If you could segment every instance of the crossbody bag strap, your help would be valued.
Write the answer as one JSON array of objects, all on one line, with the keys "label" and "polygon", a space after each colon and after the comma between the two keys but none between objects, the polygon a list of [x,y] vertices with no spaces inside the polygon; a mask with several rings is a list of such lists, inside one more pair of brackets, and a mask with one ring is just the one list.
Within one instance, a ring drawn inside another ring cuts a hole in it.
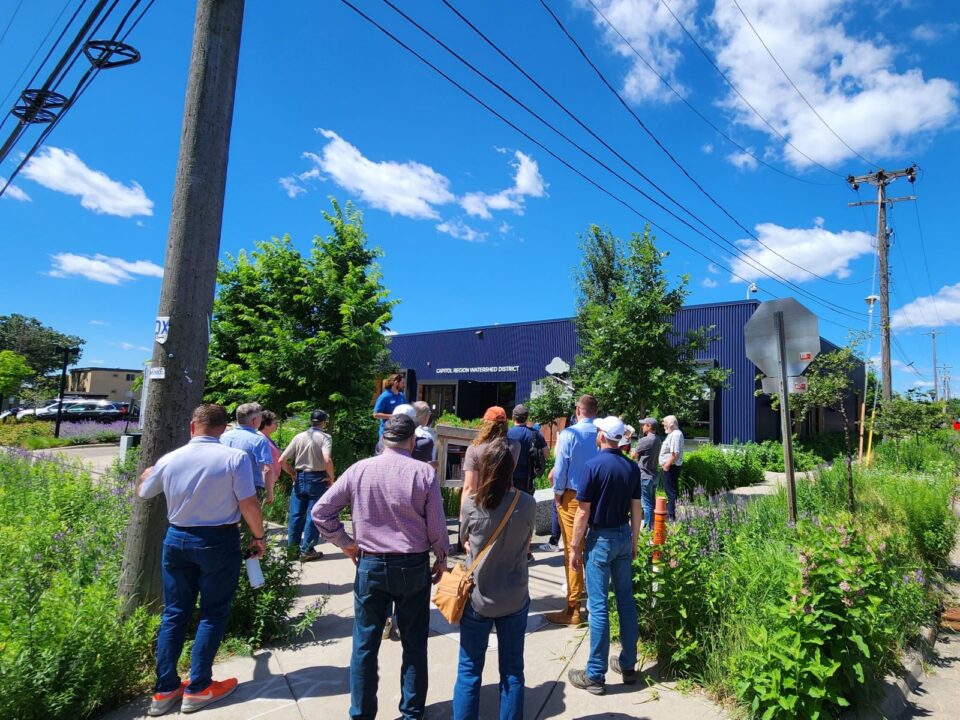
[{"label": "crossbody bag strap", "polygon": [[492,546],[504,528],[507,522],[513,513],[519,499],[520,493],[514,488],[514,497],[509,507],[497,527],[495,531],[483,548],[476,556],[468,569],[467,574],[470,575]]}]

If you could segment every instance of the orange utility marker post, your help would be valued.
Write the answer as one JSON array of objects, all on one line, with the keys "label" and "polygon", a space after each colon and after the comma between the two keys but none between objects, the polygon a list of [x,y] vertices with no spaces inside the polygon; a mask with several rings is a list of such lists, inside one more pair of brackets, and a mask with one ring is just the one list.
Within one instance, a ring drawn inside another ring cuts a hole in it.
[{"label": "orange utility marker post", "polygon": [[666,529],[666,518],[667,514],[666,505],[666,498],[662,497],[657,497],[655,503],[653,531],[653,543],[654,547],[653,558],[653,562],[656,563],[660,561],[660,553],[657,548],[665,543]]}]

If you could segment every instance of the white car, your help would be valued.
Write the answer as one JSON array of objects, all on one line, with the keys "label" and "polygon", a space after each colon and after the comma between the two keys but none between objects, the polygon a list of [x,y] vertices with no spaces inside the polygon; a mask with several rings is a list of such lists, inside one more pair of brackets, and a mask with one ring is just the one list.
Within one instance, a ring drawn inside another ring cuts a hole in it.
[{"label": "white car", "polygon": [[[57,412],[59,400],[48,405],[32,409],[24,410],[17,414],[17,419],[21,420],[28,416],[33,416],[37,419],[55,419]],[[64,410],[79,401],[64,399],[63,404]]]}]

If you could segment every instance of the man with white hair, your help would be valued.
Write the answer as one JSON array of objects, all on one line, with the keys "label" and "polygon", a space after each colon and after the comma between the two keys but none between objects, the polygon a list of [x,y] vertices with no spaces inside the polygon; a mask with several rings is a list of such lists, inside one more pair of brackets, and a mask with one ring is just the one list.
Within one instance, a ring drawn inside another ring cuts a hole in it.
[{"label": "man with white hair", "polygon": [[659,463],[662,469],[663,484],[667,497],[667,506],[668,518],[671,522],[676,520],[675,511],[679,488],[679,477],[684,455],[684,436],[679,428],[676,416],[670,415],[663,418],[662,422],[666,436],[662,442],[659,457]]},{"label": "man with white hair", "polygon": [[615,415],[594,421],[600,453],[584,464],[577,492],[577,503],[569,562],[575,571],[584,568],[588,598],[590,653],[585,670],[571,669],[567,675],[572,685],[596,695],[604,694],[610,642],[608,595],[612,584],[620,620],[622,648],[618,656],[609,657],[609,668],[622,676],[624,684],[635,684],[636,678],[638,629],[636,604],[633,596],[632,565],[636,556],[641,520],[641,480],[639,467],[621,452],[619,445],[625,431],[624,423]]},{"label": "man with white hair", "polygon": [[417,439],[413,457],[428,463],[436,470],[438,466],[437,457],[437,450],[438,440],[433,430],[429,427],[432,411],[428,403],[424,401],[417,401],[412,404],[415,411],[415,419],[418,424],[415,433]]},{"label": "man with white hair", "polygon": [[224,433],[220,438],[221,444],[245,451],[252,462],[255,472],[255,482],[258,498],[268,503],[273,503],[275,478],[272,473],[273,456],[269,441],[259,430],[263,410],[259,403],[252,402],[239,405],[236,409],[236,427]]}]

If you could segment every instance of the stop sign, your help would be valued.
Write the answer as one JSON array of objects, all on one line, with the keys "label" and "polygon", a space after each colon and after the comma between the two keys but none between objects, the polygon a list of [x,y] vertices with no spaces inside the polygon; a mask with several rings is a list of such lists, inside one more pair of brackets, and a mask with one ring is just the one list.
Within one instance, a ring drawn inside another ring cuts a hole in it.
[{"label": "stop sign", "polygon": [[819,322],[816,316],[793,298],[785,298],[762,303],[744,327],[744,334],[747,357],[767,376],[780,377],[777,329],[774,314],[782,311],[783,320],[786,374],[790,376],[800,376],[820,350]]}]

